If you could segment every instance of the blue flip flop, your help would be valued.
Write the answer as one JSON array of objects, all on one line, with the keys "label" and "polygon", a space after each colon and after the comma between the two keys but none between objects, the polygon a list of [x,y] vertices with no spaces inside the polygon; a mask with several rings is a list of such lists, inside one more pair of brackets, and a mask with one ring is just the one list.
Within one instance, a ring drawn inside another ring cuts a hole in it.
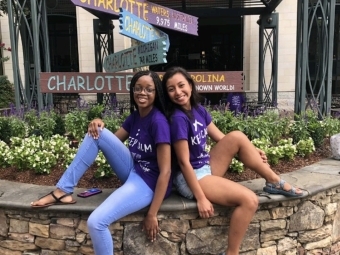
[{"label": "blue flip flop", "polygon": [[296,188],[293,187],[289,190],[284,190],[284,184],[287,182],[282,179],[280,179],[280,181],[276,183],[272,183],[266,182],[266,186],[262,189],[266,192],[272,194],[280,194],[289,197],[299,197],[303,195],[303,192],[299,193],[296,193]]}]

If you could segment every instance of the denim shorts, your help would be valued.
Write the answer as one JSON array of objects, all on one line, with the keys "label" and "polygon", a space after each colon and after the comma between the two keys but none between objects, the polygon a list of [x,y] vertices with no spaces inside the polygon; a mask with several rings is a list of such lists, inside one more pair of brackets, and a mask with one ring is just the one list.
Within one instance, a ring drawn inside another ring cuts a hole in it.
[{"label": "denim shorts", "polygon": [[[183,172],[178,172],[174,179],[174,184],[177,190],[180,194],[186,198],[191,199],[195,198],[185,179],[182,173]],[[210,165],[204,165],[204,166],[198,169],[194,169],[196,176],[197,180],[199,180],[206,176],[211,175],[211,172]]]}]

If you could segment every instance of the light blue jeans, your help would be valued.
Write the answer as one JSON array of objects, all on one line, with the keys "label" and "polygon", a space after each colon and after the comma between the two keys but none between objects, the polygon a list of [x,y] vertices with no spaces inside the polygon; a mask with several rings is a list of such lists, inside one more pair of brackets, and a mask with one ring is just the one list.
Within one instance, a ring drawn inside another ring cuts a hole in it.
[{"label": "light blue jeans", "polygon": [[123,184],[120,188],[116,189],[105,201],[92,212],[88,219],[87,223],[90,235],[93,243],[94,249],[96,255],[114,255],[113,241],[108,226],[119,219],[150,205],[153,198],[154,193],[138,174],[135,171],[132,157],[129,150],[113,133],[106,129],[100,131],[99,139],[94,140],[91,136],[86,135],[73,161],[67,169],[59,181],[56,186],[63,191],[67,193],[71,193],[81,177],[97,157],[99,150],[102,151],[111,167]]}]

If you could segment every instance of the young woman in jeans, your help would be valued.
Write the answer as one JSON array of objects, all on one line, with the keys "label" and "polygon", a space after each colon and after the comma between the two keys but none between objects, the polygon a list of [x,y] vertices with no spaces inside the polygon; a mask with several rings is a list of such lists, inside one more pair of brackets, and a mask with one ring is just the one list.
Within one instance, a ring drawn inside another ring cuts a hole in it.
[{"label": "young woman in jeans", "polygon": [[[159,230],[157,218],[157,214],[162,202],[171,192],[171,174],[170,133],[168,121],[164,115],[164,96],[159,76],[151,71],[141,71],[134,75],[130,84],[130,98],[136,109],[125,121],[120,129],[114,134],[104,128],[104,123],[99,119],[95,119],[89,124],[88,133],[85,137],[74,159],[57,184],[57,189],[37,201],[30,203],[33,208],[45,207],[58,204],[72,204],[76,202],[72,199],[73,190],[84,173],[94,161],[99,151],[102,151],[114,172],[124,185],[117,189],[92,212],[88,219],[88,227],[96,255],[108,255],[113,254],[113,241],[108,227],[112,223],[147,206],[150,206],[143,223],[143,228],[150,240],[154,241]],[[128,148],[122,143],[128,139]]]},{"label": "young woman in jeans", "polygon": [[[220,205],[236,207],[231,216],[228,238],[228,246],[226,251],[227,255],[238,255],[240,246],[249,224],[258,207],[258,199],[254,192],[239,184],[223,177],[230,164],[233,157],[237,154],[240,160],[247,166],[266,179],[265,191],[288,196],[301,196],[302,192],[286,183],[275,174],[266,162],[266,158],[262,151],[257,150],[242,132],[234,131],[225,135],[215,126],[210,115],[205,108],[199,105],[200,97],[195,87],[194,81],[184,68],[174,67],[166,71],[162,80],[163,89],[167,91],[167,105],[172,143],[181,171],[176,174],[174,182],[179,192],[184,196],[190,199],[196,198],[200,217],[207,218],[214,215],[213,202]],[[208,135],[216,144],[209,153],[205,151]]]}]

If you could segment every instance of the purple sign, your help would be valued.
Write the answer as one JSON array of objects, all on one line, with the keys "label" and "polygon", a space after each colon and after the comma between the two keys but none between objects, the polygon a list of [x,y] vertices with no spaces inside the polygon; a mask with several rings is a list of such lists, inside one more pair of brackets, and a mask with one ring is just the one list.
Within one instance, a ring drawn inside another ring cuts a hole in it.
[{"label": "purple sign", "polygon": [[178,31],[194,35],[198,35],[198,18],[178,11],[149,2],[149,13],[147,21],[151,24]]},{"label": "purple sign", "polygon": [[143,0],[136,0],[132,1],[126,0],[104,0],[100,1],[92,0],[71,0],[74,5],[80,6],[84,8],[101,12],[106,13],[110,16],[116,17],[119,16],[120,11],[119,8],[122,8],[142,19],[151,24],[162,27],[185,33],[194,35],[198,35],[198,18],[191,15],[187,14]]}]

